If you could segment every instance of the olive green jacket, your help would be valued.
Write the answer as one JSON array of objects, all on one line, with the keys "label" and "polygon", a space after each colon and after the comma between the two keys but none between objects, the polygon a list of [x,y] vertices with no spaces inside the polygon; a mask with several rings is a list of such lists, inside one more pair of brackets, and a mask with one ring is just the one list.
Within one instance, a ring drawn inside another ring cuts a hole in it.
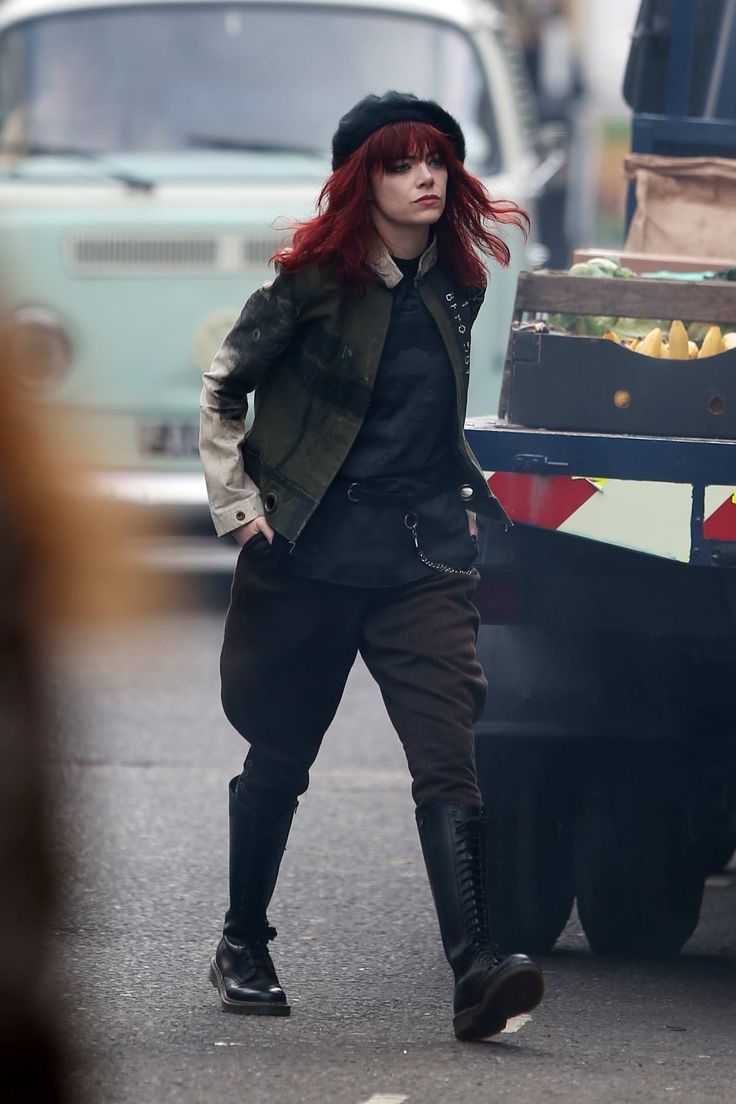
[{"label": "olive green jacket", "polygon": [[[215,529],[221,536],[266,513],[274,529],[294,543],[342,465],[356,437],[368,407],[390,319],[393,287],[404,277],[383,246],[370,262],[377,279],[356,295],[340,287],[324,270],[314,265],[292,274],[282,272],[251,295],[204,377],[200,403],[200,450]],[[457,409],[454,443],[467,507],[507,521],[466,441],[464,431],[470,360],[470,331],[485,294],[483,289],[455,289],[437,263],[434,240],[422,255],[416,278],[418,292],[437,324],[451,361],[456,387]],[[250,431],[246,433],[247,393],[255,391],[254,418]]]}]

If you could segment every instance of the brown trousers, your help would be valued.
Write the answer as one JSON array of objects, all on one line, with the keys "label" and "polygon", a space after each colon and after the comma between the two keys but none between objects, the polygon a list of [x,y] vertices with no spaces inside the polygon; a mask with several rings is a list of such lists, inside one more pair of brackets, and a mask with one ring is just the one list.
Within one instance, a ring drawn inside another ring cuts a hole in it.
[{"label": "brown trousers", "polygon": [[359,651],[379,687],[389,716],[403,744],[413,782],[412,791],[417,807],[436,800],[480,805],[475,769],[473,726],[484,706],[488,686],[475,653],[479,617],[472,601],[479,577],[439,573],[398,587],[362,588],[306,579],[281,572],[272,562],[267,539],[259,533],[241,549],[234,576],[221,656],[222,702],[229,721],[251,745],[237,795],[254,809],[283,807],[307,789],[310,769],[339,704],[349,672]]}]

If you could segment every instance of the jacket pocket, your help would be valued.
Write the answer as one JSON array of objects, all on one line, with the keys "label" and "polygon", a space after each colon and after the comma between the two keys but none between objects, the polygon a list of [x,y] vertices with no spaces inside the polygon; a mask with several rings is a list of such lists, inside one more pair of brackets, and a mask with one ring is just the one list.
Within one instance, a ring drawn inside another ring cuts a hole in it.
[{"label": "jacket pocket", "polygon": [[242,545],[240,555],[244,560],[259,559],[270,554],[271,545],[264,533],[258,529],[253,536],[252,536]]}]

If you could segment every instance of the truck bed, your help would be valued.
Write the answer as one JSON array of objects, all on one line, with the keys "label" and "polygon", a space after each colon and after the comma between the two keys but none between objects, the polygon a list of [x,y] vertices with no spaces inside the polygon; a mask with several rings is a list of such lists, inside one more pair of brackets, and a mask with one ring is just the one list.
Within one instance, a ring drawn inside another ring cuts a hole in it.
[{"label": "truck bed", "polygon": [[470,419],[466,424],[467,438],[486,475],[492,489],[513,522],[696,567],[736,567],[736,450],[731,440],[652,437],[523,428],[490,416]]}]

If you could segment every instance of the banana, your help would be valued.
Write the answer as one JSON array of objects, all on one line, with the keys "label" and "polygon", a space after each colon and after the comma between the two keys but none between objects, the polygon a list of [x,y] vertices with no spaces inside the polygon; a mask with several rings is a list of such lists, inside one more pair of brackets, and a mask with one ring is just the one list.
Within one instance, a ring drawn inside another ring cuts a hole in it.
[{"label": "banana", "polygon": [[639,346],[637,351],[641,354],[659,358],[661,356],[662,344],[662,333],[661,329],[657,327],[648,333]]},{"label": "banana", "polygon": [[667,344],[663,343],[660,353],[660,359],[670,359],[671,357],[670,347]]},{"label": "banana", "polygon": [[621,344],[621,340],[613,330],[609,329],[604,332],[603,337],[605,339],[613,341],[614,343]]},{"label": "banana", "polygon": [[730,332],[723,335],[723,351],[731,350],[736,348],[736,333]]},{"label": "banana", "polygon": [[685,360],[689,359],[688,340],[688,335],[682,321],[677,320],[672,322],[669,333],[669,354],[671,359]]},{"label": "banana", "polygon": [[697,359],[699,354],[699,350],[696,341],[688,340],[689,359]]},{"label": "banana", "polygon": [[716,355],[722,351],[722,336],[720,328],[714,325],[707,332],[700,349],[699,358],[703,358]]}]

